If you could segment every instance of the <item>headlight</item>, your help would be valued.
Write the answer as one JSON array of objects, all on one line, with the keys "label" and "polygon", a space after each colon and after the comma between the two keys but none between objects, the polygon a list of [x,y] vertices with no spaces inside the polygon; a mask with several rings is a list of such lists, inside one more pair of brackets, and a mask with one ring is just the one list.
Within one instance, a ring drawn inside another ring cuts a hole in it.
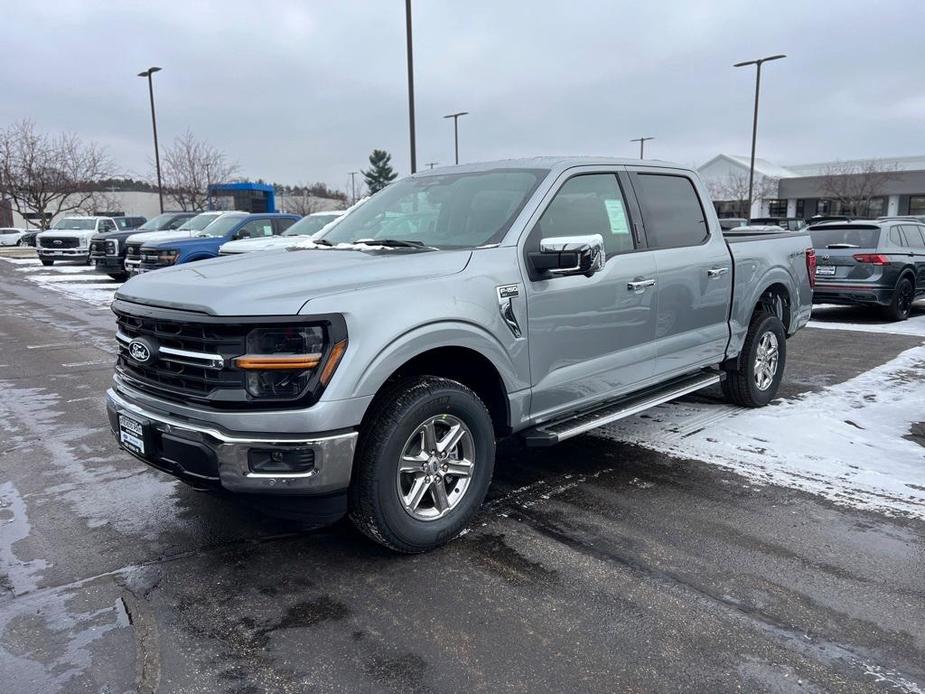
[{"label": "headlight", "polygon": [[107,255],[118,255],[118,240],[113,239],[106,241],[105,251]]},{"label": "headlight", "polygon": [[346,338],[329,347],[323,326],[311,326],[258,328],[251,331],[246,339],[247,354],[236,358],[234,362],[236,367],[246,371],[245,381],[247,393],[256,398],[295,398],[301,395],[316,376],[322,387],[329,381],[346,348]]}]

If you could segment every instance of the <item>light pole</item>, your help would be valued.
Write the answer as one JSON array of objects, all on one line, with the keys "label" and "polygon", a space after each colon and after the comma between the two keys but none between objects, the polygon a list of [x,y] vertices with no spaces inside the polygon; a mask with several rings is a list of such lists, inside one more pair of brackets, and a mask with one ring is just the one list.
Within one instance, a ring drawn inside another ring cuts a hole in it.
[{"label": "light pole", "polygon": [[641,138],[636,138],[629,140],[632,142],[640,142],[640,155],[639,157],[641,160],[644,159],[644,143],[647,141],[654,140],[654,137],[639,137]]},{"label": "light pole", "polygon": [[753,124],[749,178],[748,198],[746,212],[746,217],[751,218],[751,211],[753,195],[753,185],[757,130],[761,69],[762,63],[785,58],[784,53],[754,60],[741,62],[734,65],[734,67],[743,67],[755,64],[756,68],[755,99],[754,104]]},{"label": "light pole", "polygon": [[158,186],[159,204],[160,212],[163,213],[164,209],[161,171],[159,159],[159,152],[154,101],[153,90],[152,74],[159,71],[163,68],[157,67],[150,67],[145,71],[137,75],[148,80],[150,103],[152,122],[155,154],[156,170]]},{"label": "light pole", "polygon": [[349,174],[351,178],[352,198],[352,204],[355,204],[357,200],[356,191],[355,180],[355,176],[361,172],[357,171],[350,171]]},{"label": "light pole", "polygon": [[413,51],[412,28],[411,0],[405,0],[406,30],[407,75],[408,83],[409,118],[410,140],[410,168],[413,175],[416,171],[415,120],[414,101],[413,68]]},{"label": "light pole", "polygon": [[454,140],[455,160],[455,164],[459,165],[458,136],[458,120],[461,116],[468,115],[468,112],[456,112],[458,113],[449,114],[442,117],[445,119],[452,118],[454,126]]}]

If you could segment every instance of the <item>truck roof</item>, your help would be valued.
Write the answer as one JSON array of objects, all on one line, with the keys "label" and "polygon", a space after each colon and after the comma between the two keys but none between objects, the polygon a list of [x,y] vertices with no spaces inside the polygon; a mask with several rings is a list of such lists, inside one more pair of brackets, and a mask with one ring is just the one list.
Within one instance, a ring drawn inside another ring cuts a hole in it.
[{"label": "truck roof", "polygon": [[413,176],[420,177],[450,173],[467,173],[499,169],[547,169],[551,171],[560,171],[579,166],[591,166],[595,165],[614,166],[636,166],[640,165],[680,169],[690,171],[691,167],[681,165],[676,163],[652,159],[642,160],[635,158],[629,158],[602,156],[539,156],[528,158],[518,158],[472,163],[453,166],[438,167],[417,172]]}]

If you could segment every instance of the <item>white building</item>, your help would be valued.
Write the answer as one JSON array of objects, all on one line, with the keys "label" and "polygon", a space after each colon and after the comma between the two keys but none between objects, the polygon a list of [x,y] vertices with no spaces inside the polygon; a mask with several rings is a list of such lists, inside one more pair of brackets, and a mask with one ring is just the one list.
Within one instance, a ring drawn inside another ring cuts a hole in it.
[{"label": "white building", "polygon": [[[754,194],[750,217],[789,217],[808,218],[818,214],[841,214],[834,201],[826,197],[824,181],[835,170],[848,170],[868,164],[870,160],[843,161],[781,165],[755,158]],[[875,160],[880,167],[894,172],[876,193],[866,213],[870,218],[885,215],[925,215],[925,155]],[[698,168],[699,173],[713,194],[718,214],[728,217],[741,216],[740,200],[747,199],[747,185],[749,170],[749,157],[720,154]]]}]

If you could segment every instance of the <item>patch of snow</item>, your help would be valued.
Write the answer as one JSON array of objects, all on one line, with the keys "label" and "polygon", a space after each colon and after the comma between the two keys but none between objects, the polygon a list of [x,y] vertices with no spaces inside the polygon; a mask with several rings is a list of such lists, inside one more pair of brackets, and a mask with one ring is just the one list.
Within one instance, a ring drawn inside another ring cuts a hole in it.
[{"label": "patch of snow", "polygon": [[821,329],[905,335],[925,337],[925,316],[918,316],[905,321],[879,324],[873,323],[858,323],[838,322],[811,320],[806,327]]},{"label": "patch of snow", "polygon": [[628,418],[600,430],[600,435],[636,444],[679,457],[699,460],[735,471],[756,482],[778,484],[818,494],[837,503],[888,513],[925,518],[925,447],[907,437],[913,424],[925,421],[925,346],[909,349],[887,363],[840,384],[756,410],[686,400],[676,401],[650,410],[646,416]]},{"label": "patch of snow", "polygon": [[41,266],[40,261],[36,258],[16,258],[12,257],[0,256],[0,260],[13,264],[18,265],[32,265]]}]

